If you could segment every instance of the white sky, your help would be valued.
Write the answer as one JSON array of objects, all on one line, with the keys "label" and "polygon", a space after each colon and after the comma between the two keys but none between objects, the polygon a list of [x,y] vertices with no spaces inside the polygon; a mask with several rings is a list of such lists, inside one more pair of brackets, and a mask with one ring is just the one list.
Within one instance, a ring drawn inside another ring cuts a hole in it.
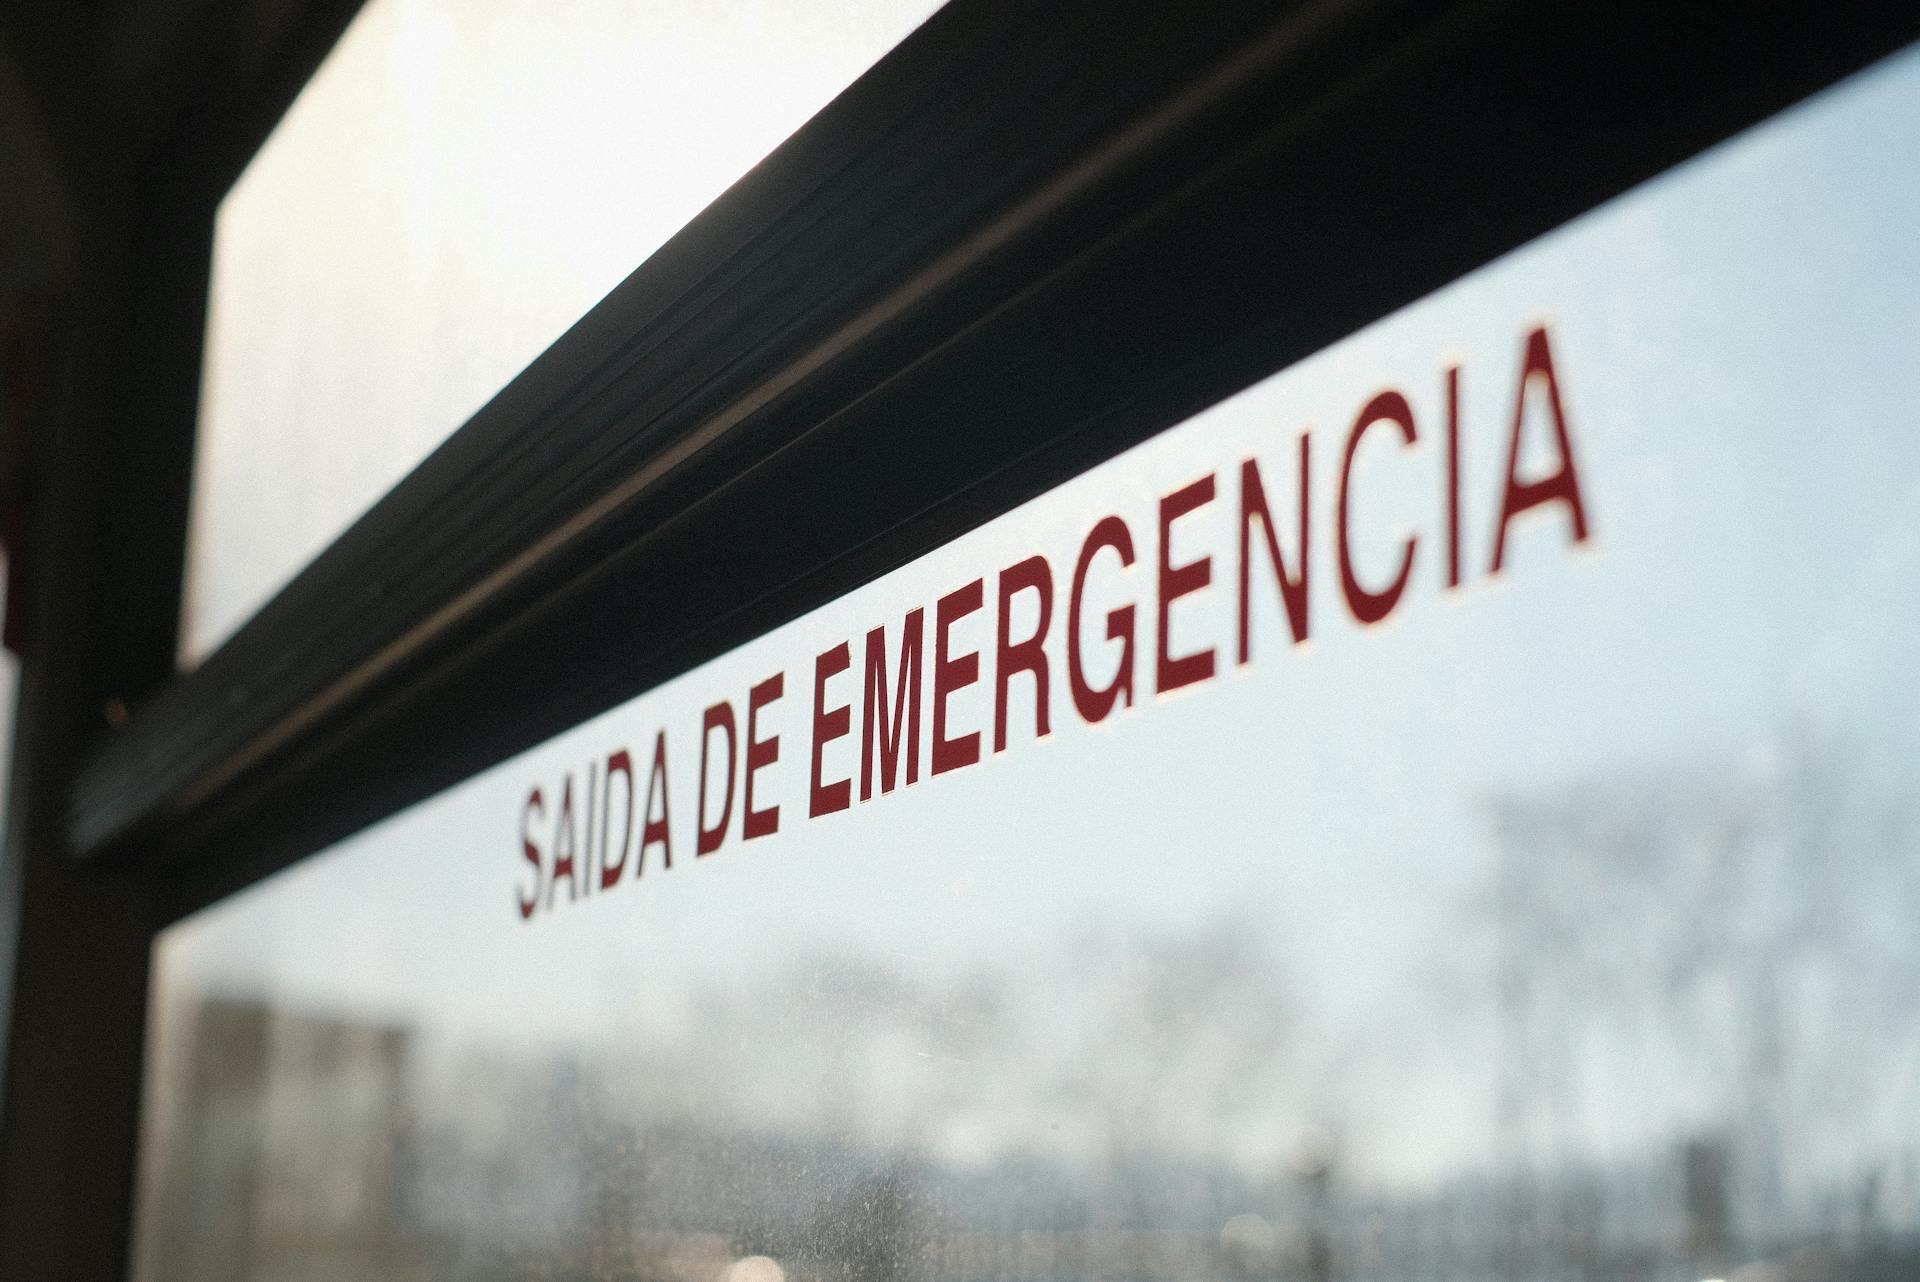
[{"label": "white sky", "polygon": [[927,17],[935,0],[565,0],[374,0],[362,11],[223,204],[218,219],[182,651],[190,663],[211,650],[440,442],[668,238]]}]

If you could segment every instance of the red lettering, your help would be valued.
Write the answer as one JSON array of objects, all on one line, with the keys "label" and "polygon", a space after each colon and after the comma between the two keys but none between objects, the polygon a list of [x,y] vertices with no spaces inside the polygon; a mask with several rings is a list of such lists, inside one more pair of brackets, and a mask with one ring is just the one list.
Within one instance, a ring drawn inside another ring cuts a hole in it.
[{"label": "red lettering", "polygon": [[1360,413],[1349,434],[1343,459],[1337,503],[1337,529],[1338,555],[1344,595],[1354,618],[1366,625],[1382,620],[1396,607],[1410,577],[1417,541],[1412,535],[1405,540],[1399,571],[1385,590],[1373,591],[1361,586],[1352,563],[1350,547],[1349,499],[1352,468],[1360,441],[1374,424],[1389,421],[1400,428],[1404,442],[1411,445],[1418,439],[1411,407],[1401,392],[1389,390],[1377,394]]},{"label": "red lettering", "polygon": [[905,751],[905,783],[910,785],[918,779],[919,761],[922,654],[925,610],[916,607],[905,616],[900,647],[900,664],[889,730],[886,657],[883,628],[873,628],[866,637],[860,799],[871,800],[877,737],[881,793],[893,791],[901,751],[904,719]]},{"label": "red lettering", "polygon": [[[696,857],[706,856],[721,847],[730,819],[734,796],[736,749],[736,719],[729,702],[723,701],[706,709],[703,715],[701,766],[697,821]],[[712,734],[715,729],[724,729],[726,737],[725,794],[719,817],[711,827],[707,826],[708,767]]]},{"label": "red lettering", "polygon": [[[645,819],[636,866],[636,876],[643,872],[646,852],[656,841],[662,848],[662,870],[671,870],[671,857],[665,733],[663,729],[657,733],[655,750],[644,814]],[[654,818],[654,799],[657,793],[659,800],[659,818]],[[724,832],[725,820],[724,815],[720,826]],[[728,772],[731,779],[731,764]]]},{"label": "red lettering", "polygon": [[1245,665],[1251,659],[1251,584],[1252,534],[1257,520],[1263,534],[1265,546],[1279,586],[1294,642],[1303,643],[1309,636],[1308,570],[1310,561],[1310,434],[1302,434],[1299,444],[1298,518],[1299,566],[1297,575],[1287,569],[1256,460],[1250,457],[1241,464],[1238,599],[1238,664]]},{"label": "red lettering", "polygon": [[936,603],[936,614],[931,773],[935,775],[976,763],[980,758],[979,733],[974,731],[950,740],[946,735],[948,699],[953,693],[978,681],[979,653],[975,651],[956,657],[949,657],[949,632],[953,623],[981,609],[984,600],[983,579],[977,579],[943,597]]},{"label": "red lettering", "polygon": [[[1586,541],[1588,531],[1570,436],[1554,369],[1547,330],[1540,326],[1527,335],[1523,366],[1516,398],[1505,483],[1490,571],[1497,574],[1503,567],[1508,523],[1520,513],[1550,502],[1565,502],[1569,512],[1573,543]],[[1544,381],[1560,460],[1559,468],[1544,478],[1522,484],[1517,477],[1527,391],[1536,376]]]},{"label": "red lettering", "polygon": [[1214,500],[1215,477],[1212,473],[1162,498],[1159,505],[1159,539],[1156,677],[1156,690],[1161,693],[1213,677],[1215,669],[1214,651],[1210,648],[1179,657],[1171,655],[1170,616],[1172,601],[1207,587],[1211,581],[1211,558],[1203,556],[1179,566],[1171,565],[1171,529],[1174,521]]},{"label": "red lettering", "polygon": [[784,673],[777,673],[750,689],[748,701],[747,740],[744,756],[743,815],[743,841],[774,834],[778,830],[779,808],[777,804],[758,810],[753,806],[755,773],[779,760],[779,735],[773,735],[762,741],[756,733],[759,710],[783,696]]},{"label": "red lettering", "polygon": [[[1053,604],[1053,589],[1050,566],[1043,556],[1034,555],[1002,571],[999,580],[999,610],[997,640],[996,689],[994,725],[994,752],[1004,751],[1007,745],[1009,681],[1015,672],[1030,672],[1035,678],[1035,738],[1045,738],[1050,732],[1050,680],[1044,642],[1050,627]],[[1011,642],[1011,601],[1016,593],[1030,590],[1038,594],[1038,620],[1032,636],[1017,643]]]},{"label": "red lettering", "polygon": [[1070,589],[1067,643],[1069,685],[1077,711],[1089,725],[1104,720],[1122,699],[1129,708],[1133,701],[1134,637],[1135,607],[1131,604],[1110,610],[1107,616],[1107,638],[1123,642],[1119,667],[1112,682],[1102,689],[1092,689],[1085,676],[1080,648],[1082,603],[1085,581],[1094,557],[1103,549],[1110,548],[1118,552],[1123,568],[1132,566],[1136,557],[1129,529],[1120,517],[1114,514],[1097,522],[1086,538],[1078,558]]},{"label": "red lettering", "polygon": [[539,905],[543,868],[543,853],[531,836],[530,823],[537,812],[544,818],[544,805],[541,790],[536,786],[530,794],[523,810],[521,833],[524,859],[532,866],[535,875],[531,894],[519,897],[517,905],[522,920],[530,919]]},{"label": "red lettering", "polygon": [[809,815],[815,817],[847,809],[850,805],[851,783],[846,778],[823,785],[822,776],[824,749],[829,742],[847,735],[850,729],[850,705],[844,705],[831,709],[824,709],[826,683],[829,678],[847,670],[851,663],[849,643],[843,642],[816,657],[815,665],[813,731],[810,786]]},{"label": "red lettering", "polygon": [[[609,755],[606,765],[606,796],[601,815],[602,820],[600,846],[602,853],[600,880],[601,888],[606,889],[617,884],[624,872],[633,833],[635,790],[631,757],[623,747]],[[611,802],[615,773],[622,775],[625,780],[625,812],[618,862],[608,861],[606,853],[609,847]]]}]

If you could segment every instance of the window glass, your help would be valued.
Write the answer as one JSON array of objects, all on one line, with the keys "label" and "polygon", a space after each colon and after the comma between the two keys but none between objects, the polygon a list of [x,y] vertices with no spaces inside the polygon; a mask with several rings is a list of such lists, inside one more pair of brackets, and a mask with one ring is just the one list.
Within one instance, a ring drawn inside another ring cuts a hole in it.
[{"label": "window glass", "polygon": [[647,256],[926,17],[936,0],[837,0],[829,5],[760,0],[477,0],[370,0],[226,200],[218,221],[183,636],[189,661],[213,649],[298,570]]},{"label": "window glass", "polygon": [[920,560],[168,930],[157,946],[139,1277],[646,1277],[692,1282],[926,1278],[1809,1279],[1920,1273],[1920,594],[1920,237],[1920,59],[1907,55],[1690,163]]}]

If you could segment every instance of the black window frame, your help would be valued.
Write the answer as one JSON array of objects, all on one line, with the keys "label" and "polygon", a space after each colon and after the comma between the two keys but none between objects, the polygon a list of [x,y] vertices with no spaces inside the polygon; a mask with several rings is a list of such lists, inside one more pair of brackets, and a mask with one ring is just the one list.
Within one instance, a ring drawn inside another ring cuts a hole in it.
[{"label": "black window frame", "polygon": [[[1510,0],[1012,6],[954,0],[635,271],[192,672],[132,682],[125,724],[76,722],[72,709],[112,689],[111,661],[97,657],[43,713],[24,703],[12,838],[28,872],[13,909],[22,919],[0,1120],[0,1263],[59,1261],[82,1231],[109,1243],[87,1257],[125,1272],[148,952],[158,928],[888,571],[1920,38],[1920,11],[1902,5],[1526,3]],[[190,429],[155,443],[170,498],[119,517],[118,536],[183,541]],[[179,308],[132,320],[119,342],[169,364],[175,418],[192,412],[199,345],[162,342]],[[202,199],[168,241],[185,296],[203,301],[213,207]],[[97,575],[45,590],[56,622],[137,589]],[[178,570],[141,605],[146,633],[173,636]],[[94,1106],[108,1122],[51,1150],[41,1107],[73,1120]],[[56,664],[29,650],[24,687],[33,700]],[[63,564],[99,562],[97,523]],[[50,715],[66,728],[60,752],[41,746]]]}]

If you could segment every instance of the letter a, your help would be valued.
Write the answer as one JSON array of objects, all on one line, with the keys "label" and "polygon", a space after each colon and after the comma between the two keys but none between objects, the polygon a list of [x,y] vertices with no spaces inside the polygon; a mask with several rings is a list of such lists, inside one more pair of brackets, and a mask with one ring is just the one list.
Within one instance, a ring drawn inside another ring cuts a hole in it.
[{"label": "letter a", "polygon": [[[1588,532],[1572,444],[1552,361],[1547,331],[1541,326],[1527,335],[1524,364],[1517,390],[1504,490],[1491,566],[1493,574],[1503,568],[1508,524],[1517,514],[1553,501],[1564,501],[1568,506],[1574,543],[1586,541]],[[1517,476],[1528,389],[1536,376],[1544,382],[1560,460],[1559,468],[1544,478],[1522,483]]]}]

